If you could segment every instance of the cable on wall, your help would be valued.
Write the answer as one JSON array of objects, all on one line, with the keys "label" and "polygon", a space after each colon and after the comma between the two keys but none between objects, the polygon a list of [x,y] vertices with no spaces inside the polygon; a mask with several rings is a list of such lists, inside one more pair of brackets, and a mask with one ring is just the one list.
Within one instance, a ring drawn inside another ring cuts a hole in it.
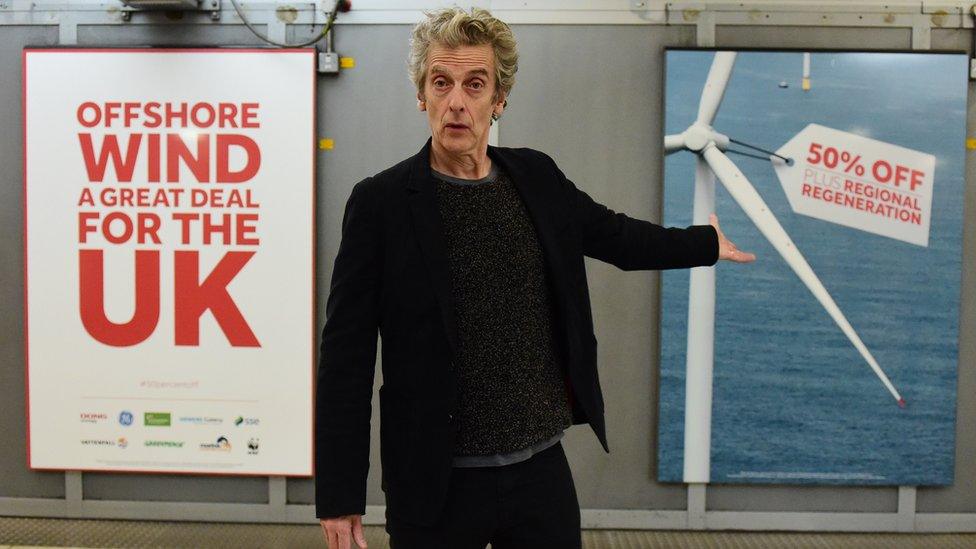
[{"label": "cable on wall", "polygon": [[328,18],[320,33],[310,40],[301,43],[291,44],[276,41],[260,33],[248,20],[245,16],[237,0],[230,0],[236,12],[246,27],[256,36],[263,41],[270,44],[285,48],[296,48],[309,46],[319,41],[323,38],[331,31],[338,12],[348,12],[351,8],[351,0],[337,0],[333,8],[329,13]]}]

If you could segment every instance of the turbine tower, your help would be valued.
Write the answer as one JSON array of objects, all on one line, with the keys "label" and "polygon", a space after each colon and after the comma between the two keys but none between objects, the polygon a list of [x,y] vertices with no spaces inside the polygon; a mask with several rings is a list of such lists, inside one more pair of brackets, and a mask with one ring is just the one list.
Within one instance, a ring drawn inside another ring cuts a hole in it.
[{"label": "turbine tower", "polygon": [[810,53],[806,51],[803,55],[803,66],[802,89],[804,91],[808,91],[811,89],[810,72]]},{"label": "turbine tower", "polygon": [[[744,175],[723,151],[728,149],[730,138],[714,130],[711,125],[718,110],[734,65],[736,52],[718,51],[715,55],[702,92],[696,121],[680,134],[667,135],[664,141],[666,154],[686,150],[696,153],[693,224],[708,224],[710,216],[715,210],[715,181],[716,177],[757,227],[816,298],[851,342],[901,407],[905,405],[904,401],[769,208]],[[683,481],[687,483],[708,483],[710,479],[710,440],[714,351],[715,267],[699,267],[691,270],[690,279],[686,365],[686,384],[684,458]]]}]

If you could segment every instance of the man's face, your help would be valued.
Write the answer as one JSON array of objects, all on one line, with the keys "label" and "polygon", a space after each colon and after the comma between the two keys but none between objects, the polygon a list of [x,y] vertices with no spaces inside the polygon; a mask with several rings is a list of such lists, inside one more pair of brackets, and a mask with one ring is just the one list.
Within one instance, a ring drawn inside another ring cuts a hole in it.
[{"label": "man's face", "polygon": [[490,45],[464,46],[454,49],[432,44],[428,52],[424,90],[418,97],[421,110],[426,110],[434,143],[447,152],[456,154],[473,153],[485,150],[492,112],[500,114],[504,103],[504,96],[500,92],[496,98],[495,66],[494,53]]}]

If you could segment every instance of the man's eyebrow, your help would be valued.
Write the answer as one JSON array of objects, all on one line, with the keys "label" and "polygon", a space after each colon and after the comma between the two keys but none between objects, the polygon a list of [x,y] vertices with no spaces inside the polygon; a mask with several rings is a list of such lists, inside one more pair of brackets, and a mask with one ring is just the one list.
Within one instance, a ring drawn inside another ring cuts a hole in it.
[{"label": "man's eyebrow", "polygon": [[[450,71],[443,67],[438,65],[433,65],[430,69],[431,74],[439,74],[450,75]],[[488,77],[489,74],[487,70],[482,68],[478,68],[467,72],[465,76],[477,75],[481,76]]]}]

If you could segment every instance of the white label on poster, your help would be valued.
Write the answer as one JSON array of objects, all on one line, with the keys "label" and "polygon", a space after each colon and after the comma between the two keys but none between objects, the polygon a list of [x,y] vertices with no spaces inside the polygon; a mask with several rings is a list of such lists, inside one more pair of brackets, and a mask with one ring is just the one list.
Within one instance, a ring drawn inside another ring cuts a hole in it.
[{"label": "white label on poster", "polygon": [[308,476],[312,470],[313,234],[314,50],[28,50],[24,53],[26,289],[29,420],[29,462],[30,468]]},{"label": "white label on poster", "polygon": [[792,208],[795,212],[853,228],[922,246],[928,246],[935,163],[933,155],[815,124],[810,124],[778,150],[777,154],[793,160],[792,166],[780,161],[774,162],[774,167]]}]

